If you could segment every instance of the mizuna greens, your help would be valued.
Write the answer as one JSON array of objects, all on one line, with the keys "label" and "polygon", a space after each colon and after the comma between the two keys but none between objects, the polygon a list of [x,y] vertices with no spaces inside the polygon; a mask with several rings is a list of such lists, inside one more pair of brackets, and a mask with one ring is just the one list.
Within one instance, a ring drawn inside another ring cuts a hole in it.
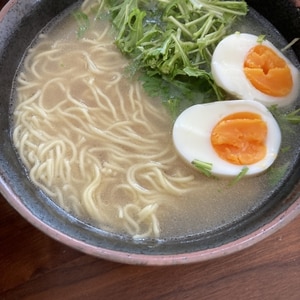
[{"label": "mizuna greens", "polygon": [[[193,104],[220,100],[224,96],[221,89],[216,86],[210,73],[209,63],[214,49],[218,42],[225,36],[237,17],[246,15],[248,7],[245,1],[192,0],[107,0],[106,4],[113,24],[116,30],[116,44],[122,52],[133,60],[128,69],[132,75],[142,70],[144,87],[151,96],[158,96],[169,108],[174,118],[185,107]],[[183,99],[188,100],[185,105]]]}]

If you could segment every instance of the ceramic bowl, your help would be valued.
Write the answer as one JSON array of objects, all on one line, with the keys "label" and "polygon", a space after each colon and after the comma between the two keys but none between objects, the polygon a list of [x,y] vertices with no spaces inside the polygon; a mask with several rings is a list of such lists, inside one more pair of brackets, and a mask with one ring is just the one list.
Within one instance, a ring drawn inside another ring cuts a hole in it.
[{"label": "ceramic bowl", "polygon": [[[269,195],[261,208],[240,221],[229,226],[206,234],[201,234],[180,239],[172,239],[157,243],[153,241],[136,242],[118,235],[109,233],[95,228],[78,220],[58,207],[38,189],[32,185],[19,161],[12,145],[9,119],[11,88],[15,72],[26,49],[35,36],[46,24],[63,10],[74,3],[74,0],[62,0],[58,1],[46,0],[10,0],[0,13],[0,124],[0,191],[10,204],[28,221],[43,232],[56,240],[85,253],[102,258],[124,263],[150,265],[168,265],[198,262],[226,255],[248,247],[268,236],[295,218],[300,213],[300,159],[299,154],[294,156],[293,166],[285,176]],[[291,1],[249,1],[252,6],[267,17],[289,42],[300,33],[299,12]],[[293,46],[296,56],[300,59],[299,43]]]}]

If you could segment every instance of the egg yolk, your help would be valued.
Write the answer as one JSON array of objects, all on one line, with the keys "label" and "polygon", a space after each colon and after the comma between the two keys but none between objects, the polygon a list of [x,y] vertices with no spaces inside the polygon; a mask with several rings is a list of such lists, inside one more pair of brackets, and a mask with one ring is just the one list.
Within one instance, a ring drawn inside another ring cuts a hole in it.
[{"label": "egg yolk", "polygon": [[267,134],[267,125],[262,119],[260,115],[249,112],[241,112],[239,113],[231,114],[222,119],[213,129],[211,135],[211,143],[214,149],[221,158],[228,162],[238,165],[249,165],[257,162],[263,159],[266,154],[266,149],[265,142]]},{"label": "egg yolk", "polygon": [[244,72],[247,78],[255,88],[264,93],[271,96],[278,97],[283,97],[289,94],[293,86],[293,82],[291,72],[285,60],[280,57],[270,48],[266,46],[262,45],[257,45],[250,50],[246,57],[244,61]]}]

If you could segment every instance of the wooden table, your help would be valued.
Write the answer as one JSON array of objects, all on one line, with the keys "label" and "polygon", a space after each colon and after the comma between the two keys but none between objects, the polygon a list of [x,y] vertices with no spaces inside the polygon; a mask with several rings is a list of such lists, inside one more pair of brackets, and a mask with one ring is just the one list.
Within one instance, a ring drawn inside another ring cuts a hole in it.
[{"label": "wooden table", "polygon": [[[167,267],[146,267],[126,265],[107,261],[86,255],[59,243],[50,238],[32,226],[10,207],[4,198],[0,194],[0,299],[64,299],[124,299],[128,300],[141,299],[145,300],[150,299],[198,299],[282,299],[287,300],[300,299],[300,216],[285,227],[265,240],[249,248],[238,253],[210,261],[196,264]],[[0,8],[6,1],[0,1]]]},{"label": "wooden table", "polygon": [[53,300],[82,299],[123,299],[130,300],[141,299],[145,300],[150,299],[170,300],[183,299],[272,299],[296,300],[300,299],[300,216],[279,231],[263,241],[245,250],[229,256],[206,262],[188,265],[161,267],[147,267],[126,265],[103,260],[83,254],[53,240],[35,228],[26,221],[1,197],[0,202],[0,299],[49,299]]}]

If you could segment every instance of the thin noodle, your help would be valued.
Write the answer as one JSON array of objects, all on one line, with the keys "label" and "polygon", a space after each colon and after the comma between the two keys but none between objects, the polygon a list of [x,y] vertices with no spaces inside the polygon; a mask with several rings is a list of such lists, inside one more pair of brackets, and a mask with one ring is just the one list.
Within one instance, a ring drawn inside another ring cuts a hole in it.
[{"label": "thin noodle", "polygon": [[[174,151],[172,143],[168,142],[170,135],[171,120],[160,104],[150,99],[144,94],[140,82],[128,80],[120,66],[124,66],[128,63],[113,44],[113,38],[109,36],[110,26],[105,23],[102,31],[92,29],[80,40],[76,36],[59,40],[52,39],[46,34],[40,35],[40,40],[28,53],[16,83],[17,98],[15,107],[13,140],[16,147],[33,183],[40,188],[60,206],[79,217],[108,230],[125,232],[135,238],[159,237],[161,232],[159,215],[162,208],[171,205],[174,195],[181,197],[185,193],[195,188],[194,176],[181,170],[177,165],[178,157]],[[87,12],[95,1],[84,1],[82,8]]]}]

